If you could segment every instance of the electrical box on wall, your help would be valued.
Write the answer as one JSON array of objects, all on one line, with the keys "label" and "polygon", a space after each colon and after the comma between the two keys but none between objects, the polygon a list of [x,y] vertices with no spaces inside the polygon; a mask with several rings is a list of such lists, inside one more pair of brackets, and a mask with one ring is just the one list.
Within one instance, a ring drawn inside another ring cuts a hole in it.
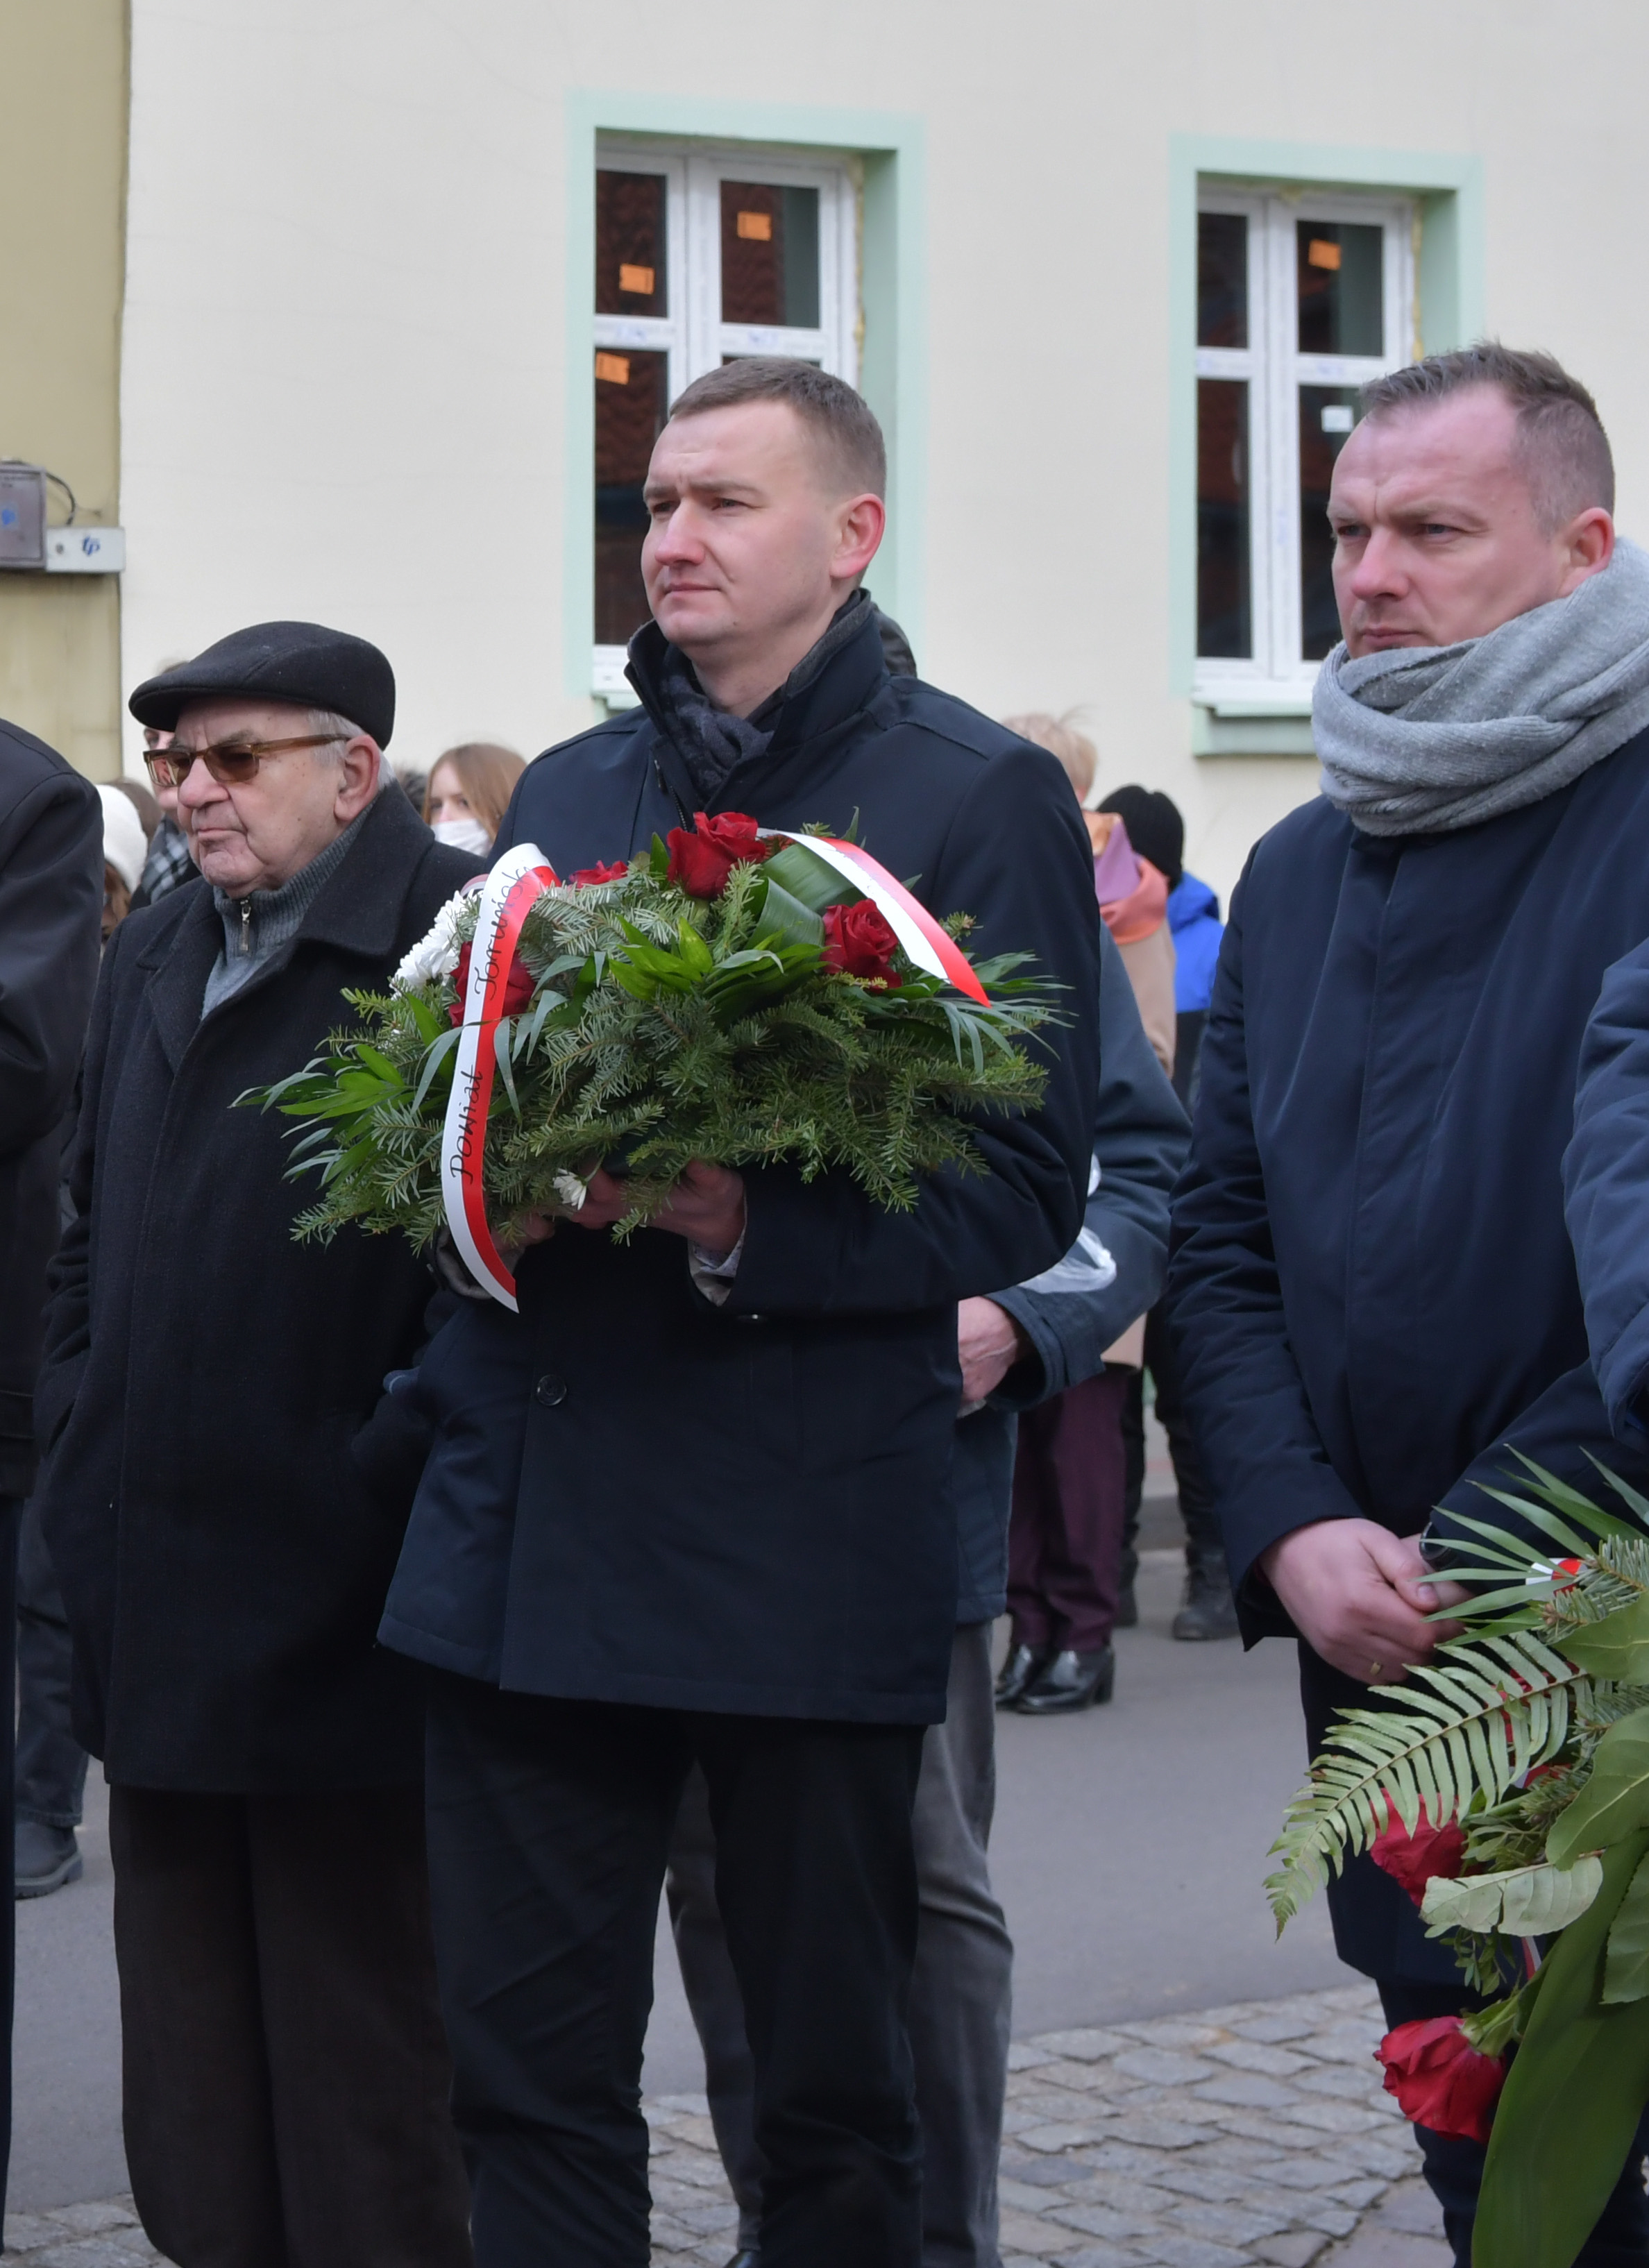
[{"label": "electrical box on wall", "polygon": [[124,532],[122,528],[97,526],[71,525],[47,529],[45,566],[48,573],[96,574],[121,572],[125,564]]},{"label": "electrical box on wall", "polygon": [[0,570],[41,571],[46,565],[46,501],[47,476],[44,468],[22,463],[0,461]]}]

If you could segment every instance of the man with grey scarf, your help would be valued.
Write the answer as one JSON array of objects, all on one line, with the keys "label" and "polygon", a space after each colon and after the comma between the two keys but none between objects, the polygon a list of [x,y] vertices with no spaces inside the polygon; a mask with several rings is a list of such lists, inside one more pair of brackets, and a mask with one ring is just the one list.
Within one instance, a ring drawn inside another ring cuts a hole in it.
[{"label": "man with grey scarf", "polygon": [[[1189,1404],[1215,1491],[1246,1639],[1296,1637],[1312,1751],[1336,1711],[1399,1682],[1458,1625],[1426,1618],[1460,1594],[1428,1582],[1421,1530],[1447,1538],[1454,1515],[1497,1517],[1490,1497],[1520,1453],[1579,1482],[1594,1478],[1587,1451],[1643,1486],[1649,1454],[1614,1440],[1591,1365],[1561,1186],[1581,1038],[1606,969],[1649,935],[1649,560],[1614,537],[1611,453],[1590,395],[1549,357],[1484,345],[1427,359],[1373,383],[1336,468],[1329,504],[1343,642],[1322,665],[1313,711],[1323,792],[1260,841],[1234,896],[1205,1038],[1192,1159],[1177,1196],[1168,1292]],[[1359,1858],[1329,1893],[1340,1955],[1377,1982],[1389,2026],[1479,2006],[1396,1881]],[[1483,2146],[1417,2127],[1425,2169],[1459,2261],[1468,2262]],[[1638,2148],[1580,2257],[1591,2267],[1649,2259]]]}]

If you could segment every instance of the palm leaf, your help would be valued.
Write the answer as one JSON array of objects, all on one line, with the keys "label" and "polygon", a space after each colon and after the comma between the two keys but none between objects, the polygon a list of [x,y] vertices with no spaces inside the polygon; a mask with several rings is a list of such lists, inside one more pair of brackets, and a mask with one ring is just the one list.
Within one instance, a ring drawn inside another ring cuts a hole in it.
[{"label": "palm leaf", "polygon": [[1461,1813],[1480,1791],[1490,1804],[1499,1801],[1523,1772],[1556,1756],[1568,1734],[1572,1710],[1590,1705],[1589,1680],[1530,1631],[1488,1633],[1445,1644],[1432,1664],[1415,1669],[1395,1705],[1341,1712],[1305,1786],[1291,1803],[1272,1853],[1284,1862],[1265,1885],[1279,1931],[1312,1894],[1388,1824],[1388,1794],[1411,1833],[1423,1807],[1434,1825]]}]

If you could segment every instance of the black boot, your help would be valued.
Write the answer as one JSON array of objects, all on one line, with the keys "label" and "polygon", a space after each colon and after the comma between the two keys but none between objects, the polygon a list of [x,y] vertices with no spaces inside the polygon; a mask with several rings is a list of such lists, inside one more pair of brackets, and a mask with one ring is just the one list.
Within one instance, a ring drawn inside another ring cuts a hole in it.
[{"label": "black boot", "polygon": [[1174,1619],[1171,1634],[1177,1640],[1211,1640],[1239,1636],[1238,1622],[1224,1552],[1214,1548],[1189,1554],[1184,1602]]},{"label": "black boot", "polygon": [[1030,1685],[1037,1680],[1054,1657],[1056,1649],[1050,1645],[1031,1646],[1018,1643],[1011,1646],[995,1686],[995,1698],[997,1707],[1015,1706]]},{"label": "black boot", "polygon": [[1108,1642],[1092,1651],[1063,1650],[1055,1654],[1039,1676],[1015,1705],[1020,1713],[1040,1715],[1074,1712],[1110,1700],[1115,1686],[1115,1655]]},{"label": "black boot", "polygon": [[1139,1562],[1138,1551],[1130,1543],[1125,1544],[1121,1556],[1118,1601],[1115,1628],[1133,1628],[1138,1624],[1138,1613],[1135,1587]]}]

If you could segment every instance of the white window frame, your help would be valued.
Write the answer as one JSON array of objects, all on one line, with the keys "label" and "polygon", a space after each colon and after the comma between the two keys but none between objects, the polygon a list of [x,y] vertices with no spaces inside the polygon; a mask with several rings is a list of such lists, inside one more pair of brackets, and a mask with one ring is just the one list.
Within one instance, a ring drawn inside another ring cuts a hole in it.
[{"label": "white window frame", "polygon": [[[666,261],[670,313],[661,319],[596,313],[593,336],[596,349],[662,351],[667,355],[667,396],[672,401],[695,379],[736,355],[779,354],[812,360],[858,387],[860,327],[858,261],[858,193],[854,170],[847,156],[806,154],[755,143],[677,145],[601,136],[597,142],[596,168],[660,174],[666,178]],[[721,321],[720,184],[729,179],[778,187],[812,188],[819,191],[820,326],[815,328],[726,324]],[[595,644],[593,651],[592,691],[600,697],[634,699],[623,672],[628,652],[624,646]]]},{"label": "white window frame", "polygon": [[[1248,381],[1252,659],[1196,658],[1193,697],[1217,711],[1236,715],[1306,711],[1320,664],[1303,659],[1300,578],[1299,390],[1301,386],[1356,387],[1411,360],[1414,327],[1413,205],[1400,198],[1204,187],[1198,193],[1198,212],[1240,213],[1248,219],[1248,346],[1244,350],[1196,348],[1196,377]],[[1383,355],[1377,357],[1307,355],[1298,351],[1296,224],[1302,219],[1383,227]]]}]

